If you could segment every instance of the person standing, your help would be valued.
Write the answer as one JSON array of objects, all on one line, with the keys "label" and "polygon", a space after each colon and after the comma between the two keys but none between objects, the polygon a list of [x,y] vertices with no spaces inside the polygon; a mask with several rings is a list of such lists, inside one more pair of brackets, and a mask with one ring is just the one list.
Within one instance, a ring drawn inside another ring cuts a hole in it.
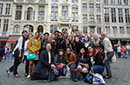
[{"label": "person standing", "polygon": [[41,48],[41,40],[39,39],[39,35],[40,36],[38,32],[36,32],[33,37],[33,38],[30,39],[28,45],[29,53],[31,54],[35,54],[36,56],[37,57],[33,60],[29,60],[29,70],[27,78],[30,78],[30,76],[34,69],[36,65],[36,61],[40,60],[39,59],[38,54],[39,56],[39,52]]},{"label": "person standing", "polygon": [[17,43],[13,51],[14,57],[14,65],[12,66],[7,70],[6,71],[9,77],[10,72],[13,72],[14,77],[20,77],[20,76],[17,71],[19,65],[20,65],[22,58],[24,50],[24,45],[27,38],[28,32],[25,30],[22,31],[22,35],[17,41]]},{"label": "person standing", "polygon": [[28,74],[29,64],[29,60],[27,60],[28,50],[29,52],[28,45],[29,41],[33,36],[34,35],[30,34],[28,36],[28,40],[26,42],[25,40],[24,51],[24,57],[26,61],[25,68],[25,76],[29,75]]},{"label": "person standing", "polygon": [[118,57],[121,58],[121,48],[118,44],[117,51]]},{"label": "person standing", "polygon": [[111,67],[110,66],[111,60],[114,55],[114,53],[111,41],[110,42],[109,37],[108,39],[106,33],[101,33],[101,36],[103,40],[103,43],[105,56],[104,60],[107,74],[108,75],[104,77],[107,78],[107,79],[112,77]]}]

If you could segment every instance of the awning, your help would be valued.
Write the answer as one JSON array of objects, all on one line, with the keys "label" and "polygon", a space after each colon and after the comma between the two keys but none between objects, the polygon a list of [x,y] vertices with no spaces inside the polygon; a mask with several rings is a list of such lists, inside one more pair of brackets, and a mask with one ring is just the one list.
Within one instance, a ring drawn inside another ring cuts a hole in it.
[{"label": "awning", "polygon": [[128,42],[130,42],[130,38],[122,38],[121,41]]},{"label": "awning", "polygon": [[111,40],[120,40],[120,38],[108,38]]},{"label": "awning", "polygon": [[0,39],[1,42],[6,42],[8,40],[6,39]]},{"label": "awning", "polygon": [[19,40],[17,39],[21,36],[15,35],[10,35],[8,38],[7,43],[10,44],[15,44],[16,40]]}]

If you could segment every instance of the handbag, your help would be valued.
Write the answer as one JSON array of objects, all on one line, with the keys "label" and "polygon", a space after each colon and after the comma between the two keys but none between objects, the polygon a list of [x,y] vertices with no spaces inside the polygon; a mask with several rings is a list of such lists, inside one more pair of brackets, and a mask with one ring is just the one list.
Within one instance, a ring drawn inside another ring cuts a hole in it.
[{"label": "handbag", "polygon": [[28,54],[27,56],[27,60],[34,60],[36,57],[36,55],[34,54]]},{"label": "handbag", "polygon": [[[36,54],[32,53],[29,53],[27,56],[27,60],[35,60],[36,58]],[[34,43],[32,39],[33,50],[35,50],[34,45]]]},{"label": "handbag", "polygon": [[103,78],[102,75],[95,73],[97,74],[94,74],[93,80],[93,84],[95,85],[96,84],[100,84],[98,85],[102,84],[100,85],[106,85],[106,83]]},{"label": "handbag", "polygon": [[54,75],[58,76],[59,74],[59,72],[57,68],[53,68]]},{"label": "handbag", "polygon": [[113,63],[117,61],[115,53],[114,54],[114,55],[111,60]]},{"label": "handbag", "polygon": [[61,74],[62,76],[66,76],[67,72],[67,69],[66,64],[61,70]]},{"label": "handbag", "polygon": [[94,83],[93,82],[93,75],[89,73],[88,73],[85,78],[84,82],[86,82],[90,84]]},{"label": "handbag", "polygon": [[56,80],[57,76],[58,78],[59,72],[57,69],[58,68],[54,68],[50,70],[48,78],[48,82],[50,82]]}]

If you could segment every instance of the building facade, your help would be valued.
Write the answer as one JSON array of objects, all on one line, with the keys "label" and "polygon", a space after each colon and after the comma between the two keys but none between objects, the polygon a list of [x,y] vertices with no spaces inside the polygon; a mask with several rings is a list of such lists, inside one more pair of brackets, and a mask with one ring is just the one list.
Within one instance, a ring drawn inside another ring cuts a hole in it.
[{"label": "building facade", "polygon": [[9,35],[10,25],[12,18],[12,14],[13,0],[0,0],[0,46],[4,46],[6,43]]},{"label": "building facade", "polygon": [[128,40],[130,37],[130,0],[0,0],[0,33],[1,39],[6,38],[8,43],[8,41],[10,36],[13,35],[20,35],[22,31],[22,30],[26,30],[30,33],[34,33],[37,31],[41,33],[47,32],[51,33],[57,30],[62,31],[60,30],[65,29],[70,33],[71,31],[78,30],[82,30],[85,35],[91,31],[92,31],[99,34],[103,31],[107,33],[109,38],[120,41],[121,39]]}]

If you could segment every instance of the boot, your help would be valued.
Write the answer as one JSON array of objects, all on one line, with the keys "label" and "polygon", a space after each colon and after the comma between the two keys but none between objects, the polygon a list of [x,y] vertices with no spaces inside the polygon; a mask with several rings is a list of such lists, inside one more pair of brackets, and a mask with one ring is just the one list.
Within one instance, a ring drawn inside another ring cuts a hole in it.
[{"label": "boot", "polygon": [[77,70],[76,74],[76,78],[79,80],[82,80],[83,78],[83,77],[80,70]]},{"label": "boot", "polygon": [[76,73],[76,71],[71,71],[71,78],[73,82],[77,82]]}]

